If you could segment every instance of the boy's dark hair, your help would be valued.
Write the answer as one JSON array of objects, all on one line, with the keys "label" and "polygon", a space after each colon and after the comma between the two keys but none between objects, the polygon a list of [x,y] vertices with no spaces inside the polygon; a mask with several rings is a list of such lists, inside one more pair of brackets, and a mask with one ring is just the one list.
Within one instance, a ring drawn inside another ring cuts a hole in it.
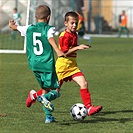
[{"label": "boy's dark hair", "polygon": [[36,14],[35,15],[37,19],[46,19],[51,13],[51,12],[50,8],[46,5],[41,5],[37,7],[36,10]]},{"label": "boy's dark hair", "polygon": [[125,13],[125,10],[123,10],[122,13]]},{"label": "boy's dark hair", "polygon": [[15,8],[12,9],[14,10],[18,11],[17,10],[16,6]]},{"label": "boy's dark hair", "polygon": [[78,14],[76,12],[70,11],[71,12],[67,12],[65,15],[65,21],[68,21],[69,20],[69,16],[72,17],[76,18],[78,21]]}]

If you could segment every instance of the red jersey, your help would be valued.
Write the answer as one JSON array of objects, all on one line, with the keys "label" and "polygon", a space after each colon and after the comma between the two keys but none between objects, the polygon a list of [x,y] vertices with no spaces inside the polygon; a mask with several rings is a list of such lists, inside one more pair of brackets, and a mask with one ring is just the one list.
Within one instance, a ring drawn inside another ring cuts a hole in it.
[{"label": "red jersey", "polygon": [[[59,37],[59,48],[65,53],[70,49],[76,46],[77,46],[77,33],[76,32],[72,34],[73,33],[70,33],[65,30],[65,31],[62,32]],[[73,54],[68,55],[68,57],[76,57],[77,56],[76,52],[71,53]]]},{"label": "red jersey", "polygon": [[[77,53],[76,55],[76,51],[68,55],[66,56],[68,57],[59,57],[56,61],[56,71],[58,78],[59,81],[64,80],[64,79],[73,75],[79,72],[80,72],[80,70],[77,65],[76,59]],[[68,52],[68,50],[72,48],[77,46],[77,33],[75,32],[74,34],[70,33],[65,30],[65,31],[62,32],[59,37],[59,47],[64,53]]]}]

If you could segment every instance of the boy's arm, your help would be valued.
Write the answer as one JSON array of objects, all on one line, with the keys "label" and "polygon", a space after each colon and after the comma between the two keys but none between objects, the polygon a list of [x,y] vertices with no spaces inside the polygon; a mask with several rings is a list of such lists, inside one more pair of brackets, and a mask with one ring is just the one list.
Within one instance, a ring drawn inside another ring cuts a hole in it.
[{"label": "boy's arm", "polygon": [[20,26],[16,25],[14,20],[9,20],[9,27],[13,30],[18,30],[21,34],[21,36],[26,36],[26,34],[27,28],[31,25],[25,26]]},{"label": "boy's arm", "polygon": [[74,52],[78,50],[82,50],[87,49],[92,47],[88,45],[80,44],[82,45],[79,45],[68,50],[65,54],[66,56],[69,55]]},{"label": "boy's arm", "polygon": [[54,38],[55,28],[56,27],[51,27],[48,32],[47,34],[48,36],[48,40],[51,45],[55,51],[57,53],[58,57],[64,57],[65,55],[58,47]]},{"label": "boy's arm", "polygon": [[52,46],[56,53],[57,53],[58,57],[64,57],[66,55],[60,50],[58,49],[60,48],[58,48],[55,40],[54,37],[50,37],[48,40],[49,42]]},{"label": "boy's arm", "polygon": [[65,53],[66,57],[67,55],[72,56],[77,53],[75,52],[78,50],[80,50],[87,49],[91,47],[92,46],[82,44],[80,45],[76,45],[77,43],[76,39],[74,42],[75,42],[75,46],[72,46],[71,42],[72,44],[71,40],[72,42],[71,36],[70,38],[68,34],[61,34],[59,38],[59,43],[61,50]]}]

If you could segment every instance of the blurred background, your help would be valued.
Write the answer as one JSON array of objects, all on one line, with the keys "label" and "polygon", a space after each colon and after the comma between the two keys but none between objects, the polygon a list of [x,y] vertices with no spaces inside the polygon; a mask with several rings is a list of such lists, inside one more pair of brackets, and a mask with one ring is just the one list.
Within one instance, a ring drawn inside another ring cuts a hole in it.
[{"label": "blurred background", "polygon": [[[128,17],[128,23],[127,25],[131,33],[133,32],[133,0],[29,0],[30,2],[30,19],[29,23],[35,23],[34,16],[36,6],[40,5],[45,3],[46,4],[50,7],[52,11],[52,15],[50,23],[56,27],[56,29],[60,31],[64,26],[63,22],[64,20],[64,14],[69,11],[78,11],[84,17],[84,21],[85,31],[88,33],[95,33],[99,34],[106,33],[110,34],[115,32],[118,30],[119,24],[119,15],[121,14],[122,10],[125,10]],[[22,19],[22,25],[25,25],[26,23],[27,14],[28,0],[0,0],[0,32],[7,30],[9,30],[8,25],[8,19],[12,19],[13,9],[15,7],[19,9],[17,10],[21,13]]]},{"label": "blurred background", "polygon": [[[91,34],[95,35],[96,34],[100,35],[104,34],[109,35],[113,35],[117,36],[117,34],[119,26],[119,16],[122,12],[124,9],[125,11],[128,19],[127,26],[129,30],[130,37],[132,37],[133,33],[133,0],[0,0],[0,34],[7,33],[11,32],[11,31],[8,26],[8,21],[14,17],[12,17],[13,13],[13,8],[16,7],[21,15],[22,19],[21,21],[21,25],[31,24],[31,23],[35,24],[36,22],[35,17],[34,19],[35,14],[35,10],[38,5],[42,4],[46,4],[51,8],[52,12],[51,20],[50,21],[50,25],[51,25],[55,26],[57,31],[60,32],[64,29],[64,16],[66,12],[71,11],[77,11],[83,18],[83,24],[82,31],[83,29],[83,34]],[[3,36],[0,42],[0,49],[4,49],[2,45],[1,46],[4,37]]]}]

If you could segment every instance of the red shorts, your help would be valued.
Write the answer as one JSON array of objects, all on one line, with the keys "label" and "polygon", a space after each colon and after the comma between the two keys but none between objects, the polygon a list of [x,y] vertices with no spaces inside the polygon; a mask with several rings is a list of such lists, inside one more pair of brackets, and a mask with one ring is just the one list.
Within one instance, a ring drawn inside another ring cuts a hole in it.
[{"label": "red shorts", "polygon": [[59,84],[60,82],[60,87],[63,83],[63,81],[67,82],[68,81],[73,81],[73,78],[76,77],[80,76],[84,76],[82,72],[78,72],[74,74],[61,80],[60,80]]}]

